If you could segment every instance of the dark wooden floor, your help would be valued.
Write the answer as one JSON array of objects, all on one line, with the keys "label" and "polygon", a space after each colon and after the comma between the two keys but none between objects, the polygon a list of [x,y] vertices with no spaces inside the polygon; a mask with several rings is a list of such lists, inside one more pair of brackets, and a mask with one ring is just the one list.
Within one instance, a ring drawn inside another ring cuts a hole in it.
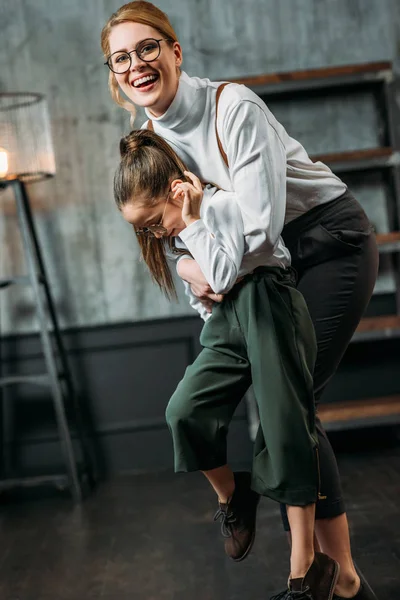
[{"label": "dark wooden floor", "polygon": [[[218,526],[211,521],[216,507],[214,498],[200,474],[182,475],[163,473],[122,477],[102,484],[81,507],[73,507],[68,498],[60,496],[20,498],[1,502],[0,600],[244,600],[267,600],[271,593],[284,587],[287,574],[288,549],[281,528],[278,507],[273,501],[263,500],[259,511],[257,539],[252,553],[244,563],[234,564],[224,557]],[[347,433],[347,442],[337,447],[351,526],[354,555],[359,566],[368,577],[380,600],[397,600],[400,596],[400,444],[369,443],[365,433],[362,443]]]}]

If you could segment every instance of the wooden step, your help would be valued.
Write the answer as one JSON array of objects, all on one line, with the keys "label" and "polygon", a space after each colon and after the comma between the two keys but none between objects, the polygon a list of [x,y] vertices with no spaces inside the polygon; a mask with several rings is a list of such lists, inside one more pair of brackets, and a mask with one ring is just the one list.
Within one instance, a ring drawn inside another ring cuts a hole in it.
[{"label": "wooden step", "polygon": [[369,317],[362,319],[353,337],[353,341],[358,341],[374,339],[385,339],[400,336],[400,315],[382,315],[384,316],[373,317]]},{"label": "wooden step", "polygon": [[357,150],[319,155],[315,155],[311,157],[313,161],[320,161],[333,164],[340,162],[378,158],[392,156],[393,152],[392,147],[378,147],[367,149]]},{"label": "wooden step", "polygon": [[352,86],[361,84],[374,85],[392,81],[392,62],[383,61],[362,64],[327,67],[305,70],[272,73],[232,79],[228,81],[245,85],[261,96],[269,99],[275,96],[287,95],[295,92],[299,93],[307,91],[346,86]]},{"label": "wooden step", "polygon": [[400,252],[400,232],[396,231],[382,234],[376,234],[376,240],[381,254],[396,253]]},{"label": "wooden step", "polygon": [[400,232],[398,231],[393,231],[395,232],[390,232],[382,234],[377,234],[376,237],[377,242],[379,246],[382,246],[386,244],[390,244],[394,242],[400,241]]},{"label": "wooden step", "polygon": [[400,164],[400,153],[395,151],[390,147],[378,147],[373,148],[333,153],[313,155],[310,157],[313,162],[320,161],[328,165],[336,173],[343,173],[355,171],[361,171],[373,169],[389,168]]},{"label": "wooden step", "polygon": [[361,427],[373,425],[378,425],[400,423],[400,394],[391,396],[371,398],[344,402],[337,402],[326,404],[320,404],[318,408],[318,413],[322,422],[327,430],[341,429],[353,427]]},{"label": "wooden step", "polygon": [[387,61],[381,61],[379,62],[373,62],[369,63],[337,66],[285,72],[263,74],[263,75],[252,76],[231,80],[232,82],[243,84],[249,87],[266,84],[271,85],[288,81],[300,81],[342,77],[348,75],[373,74],[378,74],[392,69],[392,63]]},{"label": "wooden step", "polygon": [[365,318],[361,320],[360,324],[357,330],[361,332],[366,331],[374,331],[378,330],[387,329],[400,328],[400,316],[396,315],[384,315],[382,316]]}]

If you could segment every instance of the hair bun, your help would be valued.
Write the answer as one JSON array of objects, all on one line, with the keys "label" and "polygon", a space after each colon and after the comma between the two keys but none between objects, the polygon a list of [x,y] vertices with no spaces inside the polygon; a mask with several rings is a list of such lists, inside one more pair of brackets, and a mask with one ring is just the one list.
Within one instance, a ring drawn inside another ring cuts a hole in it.
[{"label": "hair bun", "polygon": [[154,145],[154,135],[151,131],[139,129],[140,130],[134,130],[120,140],[120,152],[121,158],[133,152],[137,151],[141,147]]},{"label": "hair bun", "polygon": [[122,158],[131,152],[136,151],[140,145],[140,144],[136,138],[133,138],[131,134],[129,134],[121,139],[120,142],[120,154]]}]

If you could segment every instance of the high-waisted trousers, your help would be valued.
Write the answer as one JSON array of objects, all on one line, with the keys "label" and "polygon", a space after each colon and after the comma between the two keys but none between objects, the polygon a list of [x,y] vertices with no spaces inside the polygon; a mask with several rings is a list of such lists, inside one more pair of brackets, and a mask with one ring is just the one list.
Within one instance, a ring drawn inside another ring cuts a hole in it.
[{"label": "high-waisted trousers", "polygon": [[[304,296],[314,327],[317,340],[318,350],[314,373],[314,395],[317,403],[330,380],[334,374],[372,295],[378,268],[378,253],[375,235],[362,208],[350,192],[346,191],[340,198],[310,210],[284,227],[282,235],[292,257],[292,265],[297,272],[298,280],[297,288]],[[316,507],[316,519],[335,517],[345,512],[340,479],[334,452],[319,419],[317,410],[316,424],[319,444],[321,491]],[[284,528],[290,530],[285,507],[281,505]]]},{"label": "high-waisted trousers", "polygon": [[173,439],[176,471],[212,470],[227,463],[227,432],[234,410],[252,383],[260,415],[260,423],[255,442],[252,470],[252,489],[281,503],[292,505],[306,505],[316,501],[319,485],[318,455],[312,375],[316,356],[316,343],[314,331],[303,296],[296,288],[292,270],[273,267],[259,267],[234,286],[221,303],[214,304],[212,313],[203,326],[200,338],[202,349],[194,362],[189,366],[167,406],[166,417]]}]

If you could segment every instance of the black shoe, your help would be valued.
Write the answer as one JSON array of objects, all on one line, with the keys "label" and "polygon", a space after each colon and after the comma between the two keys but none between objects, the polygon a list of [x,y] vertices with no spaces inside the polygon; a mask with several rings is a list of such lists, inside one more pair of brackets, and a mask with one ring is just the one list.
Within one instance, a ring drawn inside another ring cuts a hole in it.
[{"label": "black shoe", "polygon": [[244,560],[249,553],[254,543],[256,528],[256,516],[257,508],[260,497],[257,493],[252,490],[250,486],[251,480],[251,474],[247,472],[234,473],[235,483],[235,489],[232,497],[228,503],[219,503],[219,508],[214,517],[214,521],[221,519],[221,532],[225,540],[225,552],[231,559],[237,562]]},{"label": "black shoe", "polygon": [[313,562],[309,568],[304,578],[289,579],[289,589],[271,598],[271,600],[333,600],[333,591],[339,576],[340,568],[338,563],[325,554],[316,552]]},{"label": "black shoe", "polygon": [[[356,595],[351,598],[347,600],[378,600],[375,594],[358,568],[356,566],[356,570],[360,578],[360,587]],[[333,596],[333,600],[346,600],[339,596],[335,594]]]},{"label": "black shoe", "polygon": [[306,590],[298,592],[289,590],[286,590],[274,596],[269,600],[314,600],[309,590]]}]

